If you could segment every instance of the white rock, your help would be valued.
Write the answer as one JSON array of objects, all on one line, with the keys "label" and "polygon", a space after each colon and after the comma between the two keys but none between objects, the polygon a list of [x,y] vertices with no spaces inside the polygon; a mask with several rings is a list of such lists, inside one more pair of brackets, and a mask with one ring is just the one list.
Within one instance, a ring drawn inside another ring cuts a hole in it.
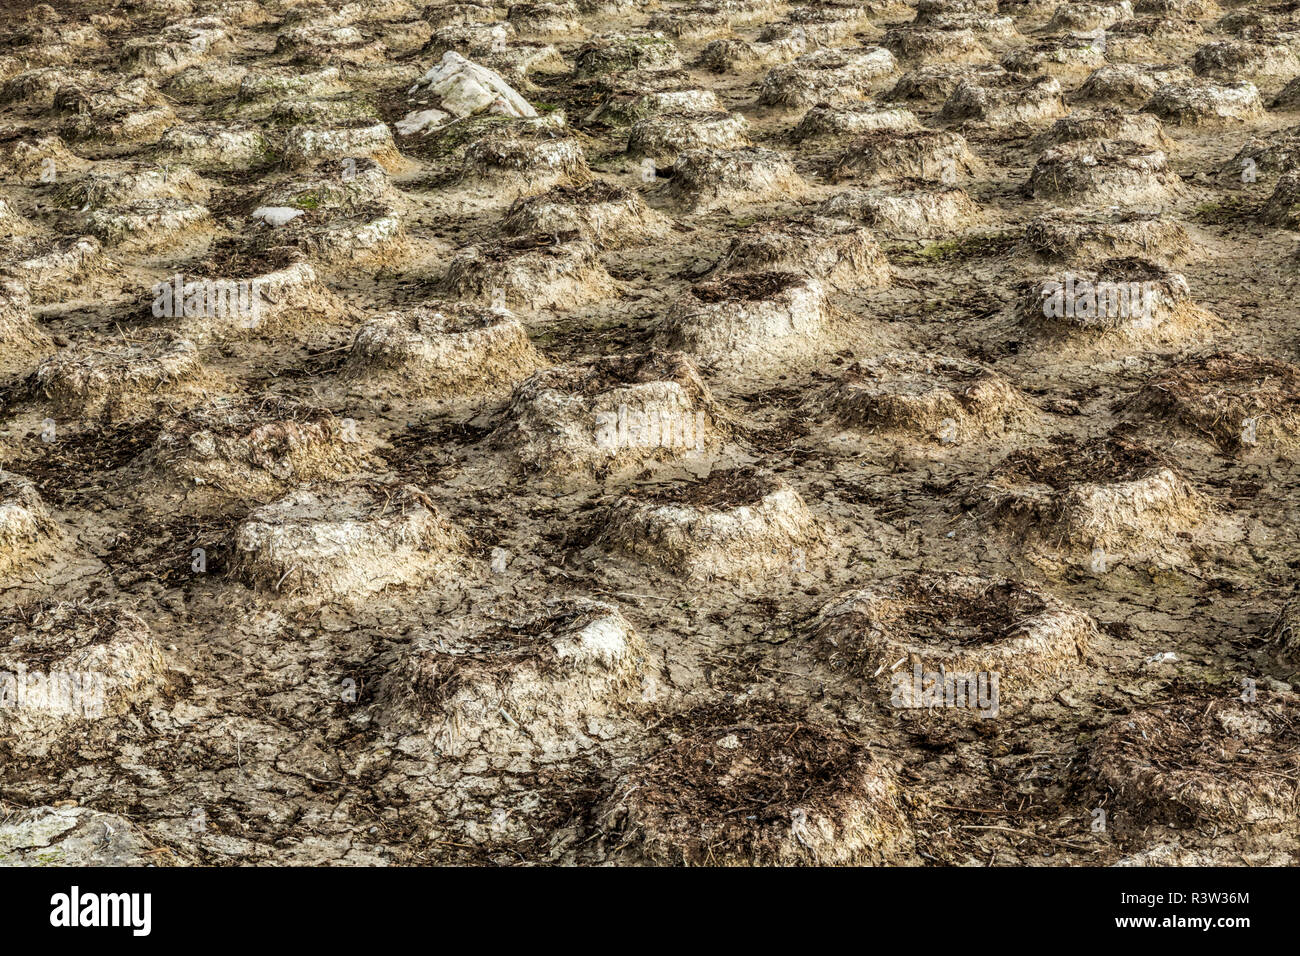
[{"label": "white rock", "polygon": [[395,123],[394,127],[399,135],[407,136],[423,130],[438,128],[451,120],[451,115],[441,110],[433,109],[414,111]]},{"label": "white rock", "polygon": [[304,213],[301,209],[290,207],[271,207],[263,206],[253,211],[252,218],[262,221],[273,227],[283,226]]},{"label": "white rock", "polygon": [[513,117],[537,117],[535,109],[515,91],[495,72],[475,63],[452,51],[447,51],[438,66],[433,68],[410,89],[411,95],[421,93],[433,96],[442,110],[457,118],[488,112]]},{"label": "white rock", "polygon": [[82,807],[39,807],[31,810],[22,810],[0,820],[0,866],[147,866],[151,864],[147,844],[136,832],[131,822],[123,818]]}]

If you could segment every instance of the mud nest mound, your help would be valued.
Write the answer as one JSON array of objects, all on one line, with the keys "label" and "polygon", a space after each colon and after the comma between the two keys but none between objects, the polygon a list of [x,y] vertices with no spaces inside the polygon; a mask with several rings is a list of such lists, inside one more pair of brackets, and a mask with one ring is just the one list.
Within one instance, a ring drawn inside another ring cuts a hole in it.
[{"label": "mud nest mound", "polygon": [[1071,77],[1081,72],[1094,70],[1105,65],[1106,57],[1102,43],[1097,36],[1067,34],[1031,43],[1006,55],[999,64],[1008,71],[1024,75],[1046,73],[1054,76]]},{"label": "mud nest mound", "polygon": [[1025,243],[1030,250],[1050,260],[1080,263],[1094,263],[1114,259],[1138,258],[1161,264],[1174,265],[1186,260],[1194,250],[1194,244],[1181,223],[1164,219],[1158,213],[1128,212],[1112,215],[1084,210],[1069,210],[1050,213],[1036,218],[1025,227]]},{"label": "mud nest mound", "polygon": [[[811,625],[815,654],[829,666],[861,680],[880,680],[907,689],[916,668],[925,673],[986,674],[990,689],[1005,683],[1012,689],[1025,690],[1035,682],[1060,675],[1081,665],[1092,641],[1100,635],[1090,616],[1020,582],[953,572],[920,572],[880,585],[847,593],[823,609]],[[895,703],[911,707],[920,704],[907,692],[891,695]]]},{"label": "mud nest mound", "polygon": [[756,148],[721,150],[700,149],[683,151],[673,164],[670,181],[663,188],[661,194],[666,201],[686,211],[701,213],[724,206],[795,200],[802,197],[808,188],[790,160],[783,153]]},{"label": "mud nest mound", "polygon": [[1125,414],[1156,419],[1162,429],[1172,422],[1206,439],[1226,453],[1236,454],[1257,445],[1294,444],[1300,440],[1300,367],[1280,360],[1237,353],[1219,353],[1184,362],[1154,376],[1134,398],[1122,405]]},{"label": "mud nest mound", "polygon": [[1101,572],[1113,558],[1131,557],[1165,566],[1183,563],[1184,541],[1210,510],[1206,501],[1163,455],[1135,442],[1111,438],[1087,442],[1065,439],[1012,453],[996,466],[979,494],[981,511],[992,526],[1033,540],[1054,551],[1074,558],[1086,552],[1102,562]]},{"label": "mud nest mound", "polygon": [[1088,141],[1052,147],[1041,154],[1031,172],[1026,189],[1033,198],[1066,199],[1093,204],[1115,204],[1126,205],[1167,202],[1181,196],[1184,190],[1180,177],[1170,169],[1167,156],[1163,151],[1141,143],[1129,141]]},{"label": "mud nest mound", "polygon": [[16,279],[24,286],[32,301],[43,303],[67,298],[70,287],[84,289],[110,274],[112,265],[105,255],[100,241],[92,236],[75,236],[68,238],[44,238],[14,235],[0,254],[0,274]]},{"label": "mud nest mound", "polygon": [[542,364],[521,323],[509,311],[450,301],[381,314],[358,328],[343,375],[350,380],[378,383],[394,393],[445,395],[480,391],[511,384],[527,376]]},{"label": "mud nest mound", "polygon": [[833,317],[823,284],[817,279],[791,272],[760,272],[728,276],[695,285],[671,310],[659,335],[668,347],[690,352],[709,365],[732,368],[789,357],[814,348],[831,325]]},{"label": "mud nest mound", "polygon": [[852,179],[868,185],[903,178],[952,184],[977,169],[980,164],[970,151],[964,138],[958,134],[944,131],[928,130],[905,131],[879,130],[860,137],[836,160],[829,177],[836,182]]},{"label": "mud nest mound", "polygon": [[1212,41],[1197,49],[1191,59],[1192,70],[1198,75],[1220,80],[1233,81],[1280,78],[1291,80],[1300,68],[1300,47],[1295,33],[1279,34],[1256,32],[1249,38],[1233,38]]},{"label": "mud nest mound", "polygon": [[1300,669],[1300,597],[1293,593],[1292,597],[1286,602],[1273,624],[1265,636],[1273,651],[1284,666],[1293,670]]},{"label": "mud nest mound", "polygon": [[58,545],[61,534],[52,512],[30,480],[7,471],[0,470],[0,579],[9,578],[25,571],[48,557]]},{"label": "mud nest mound", "polygon": [[1045,149],[1067,143],[1090,141],[1128,141],[1159,148],[1168,145],[1160,119],[1154,115],[1108,108],[1094,111],[1079,110],[1057,120],[1032,142],[1036,149]]},{"label": "mud nest mound", "polygon": [[110,246],[121,246],[140,251],[154,250],[175,244],[180,237],[194,235],[211,224],[211,211],[204,205],[181,199],[159,198],[130,202],[123,205],[92,210],[85,218],[85,229]]},{"label": "mud nest mound", "polygon": [[1196,44],[1203,40],[1204,32],[1200,25],[1186,18],[1159,17],[1140,17],[1119,22],[1110,27],[1105,34],[1106,55],[1116,62],[1159,58],[1180,59]]},{"label": "mud nest mound", "polygon": [[256,127],[227,124],[202,124],[173,126],[165,131],[153,149],[160,162],[184,164],[202,170],[235,170],[252,167],[266,166],[275,160],[276,152],[270,140]]},{"label": "mud nest mound", "polygon": [[162,336],[137,343],[80,343],[63,349],[39,365],[33,374],[34,389],[52,402],[57,413],[67,416],[124,420],[151,415],[160,408],[194,401],[212,381],[201,361],[198,347],[190,339]]},{"label": "mud nest mound", "polygon": [[948,98],[939,114],[939,121],[946,123],[973,121],[1004,127],[1013,123],[1040,123],[1066,113],[1060,81],[1043,75],[1026,79],[1016,74],[1003,74],[983,79],[963,79]]},{"label": "mud nest mound", "polygon": [[0,280],[0,373],[13,373],[26,370],[42,356],[46,356],[54,351],[54,344],[31,314],[31,299],[27,289],[21,282],[10,280]]},{"label": "mud nest mound", "polygon": [[861,135],[881,130],[908,131],[919,129],[919,121],[911,111],[897,107],[884,107],[869,103],[851,103],[840,106],[817,105],[809,109],[791,135],[794,142],[801,143],[808,140]]},{"label": "mud nest mound", "polygon": [[274,207],[281,206],[299,209],[306,213],[321,212],[351,213],[373,207],[396,208],[402,201],[392,184],[392,178],[380,164],[363,157],[347,157],[343,161],[331,160],[319,162],[287,179],[278,181],[260,193],[257,205]]},{"label": "mud nest mound", "polygon": [[1118,0],[1118,2],[1067,2],[1059,5],[1044,29],[1049,32],[1084,32],[1107,28],[1121,21],[1131,19],[1134,14],[1132,4],[1127,0]]},{"label": "mud nest mound", "polygon": [[691,726],[671,745],[642,761],[620,779],[602,814],[605,829],[624,846],[655,863],[677,865],[877,865],[889,861],[907,840],[905,820],[898,804],[898,787],[891,769],[854,737],[795,715],[777,711],[751,721],[713,726]]},{"label": "mud nest mound", "polygon": [[125,713],[154,695],[167,683],[164,658],[145,621],[131,611],[105,602],[72,602],[49,602],[17,609],[0,622],[0,696],[7,704],[0,707],[0,729],[37,728],[50,723],[57,725],[69,720],[110,718]]},{"label": "mud nest mound", "polygon": [[1014,17],[990,15],[976,11],[953,12],[937,14],[927,19],[923,25],[947,31],[962,30],[970,30],[977,38],[995,47],[999,45],[1023,42],[1024,38],[1017,31]]},{"label": "mud nest mound", "polygon": [[673,69],[681,66],[680,54],[672,40],[661,33],[639,33],[635,34],[609,34],[594,38],[577,50],[574,56],[574,76],[580,78],[619,73],[637,69]]},{"label": "mud nest mound", "polygon": [[283,337],[330,324],[343,318],[347,311],[345,304],[322,282],[315,267],[306,260],[304,251],[285,239],[278,228],[248,237],[226,237],[212,244],[204,258],[192,264],[186,273],[169,276],[153,288],[153,314],[178,327],[179,333],[204,345],[231,339],[257,337],[268,338]]},{"label": "mud nest mound", "polygon": [[883,287],[889,283],[890,269],[886,258],[869,230],[845,221],[814,216],[801,220],[765,221],[749,227],[733,239],[714,269],[721,273],[755,273],[778,272],[805,273],[841,291]]},{"label": "mud nest mound", "polygon": [[111,172],[94,172],[59,189],[57,198],[60,203],[77,209],[98,209],[124,205],[134,202],[166,198],[202,203],[206,203],[210,195],[210,184],[188,166],[152,167],[134,165],[123,170]]},{"label": "mud nest mound", "polygon": [[992,58],[992,54],[970,29],[944,30],[910,26],[888,30],[882,42],[883,46],[895,55],[899,60],[914,64],[943,63],[986,63]]},{"label": "mud nest mound", "polygon": [[1134,4],[1134,14],[1179,17],[1198,20],[1220,15],[1221,10],[1218,0],[1138,0]]},{"label": "mud nest mound", "polygon": [[914,23],[923,24],[952,15],[965,14],[980,14],[992,16],[999,13],[999,0],[917,0],[912,5],[915,9]]},{"label": "mud nest mound", "polygon": [[720,112],[676,114],[652,116],[635,122],[629,132],[627,152],[632,155],[673,162],[683,151],[697,149],[736,149],[750,146],[749,122],[741,113]]},{"label": "mud nest mound", "polygon": [[636,246],[664,239],[669,233],[670,226],[666,218],[647,207],[640,194],[628,188],[601,179],[580,186],[562,185],[535,196],[517,199],[507,211],[501,226],[506,235],[518,237],[542,234],[556,235],[572,233],[602,249]]},{"label": "mud nest mound", "polygon": [[1130,817],[1126,822],[1140,826],[1154,822],[1187,825],[1294,826],[1300,811],[1300,723],[1292,696],[1271,696],[1248,704],[1228,696],[1194,691],[1165,705],[1137,711],[1117,720],[1094,740],[1087,767],[1098,782],[1111,791]]},{"label": "mud nest mound", "polygon": [[716,7],[690,7],[688,12],[659,12],[651,15],[648,25],[649,30],[661,32],[680,40],[704,40],[731,33],[732,18],[731,14]]},{"label": "mud nest mound", "polygon": [[346,476],[363,466],[367,459],[355,429],[329,411],[286,397],[268,396],[195,406],[163,426],[149,455],[150,463],[184,484],[210,490],[226,498],[264,502],[304,482],[332,480]]},{"label": "mud nest mound", "polygon": [[1293,110],[1300,106],[1300,77],[1296,77],[1286,84],[1270,104],[1271,108],[1278,109]]},{"label": "mud nest mound", "polygon": [[1213,324],[1214,317],[1193,302],[1185,277],[1147,260],[1134,258],[1105,260],[1093,270],[1067,271],[1024,285],[1021,309],[1024,322],[1048,335],[1111,337],[1123,339],[1163,338],[1183,330]]},{"label": "mud nest mound", "polygon": [[1162,84],[1189,82],[1194,76],[1187,67],[1172,63],[1126,63],[1102,66],[1091,73],[1080,87],[1069,96],[1072,103],[1114,108],[1132,108],[1144,105]]},{"label": "mud nest mound", "polygon": [[674,70],[671,77],[652,75],[640,83],[635,76],[624,76],[621,83],[612,81],[606,83],[610,88],[604,92],[601,104],[588,115],[587,123],[608,126],[629,126],[641,120],[656,116],[726,113],[723,103],[714,91],[695,88],[654,89],[661,84],[675,85],[688,82],[689,78],[684,72],[679,78]]},{"label": "mud nest mound", "polygon": [[963,360],[910,353],[889,353],[853,363],[827,397],[827,405],[837,421],[849,427],[900,434],[947,444],[994,438],[1022,429],[1037,419],[1035,408],[1011,384],[991,369]]},{"label": "mud nest mound", "polygon": [[1266,113],[1258,91],[1253,83],[1243,82],[1229,85],[1217,85],[1206,83],[1172,83],[1161,85],[1141,109],[1155,114],[1168,123],[1178,126],[1198,126],[1248,122],[1262,118]]},{"label": "mud nest mound", "polygon": [[176,121],[176,115],[164,97],[147,80],[137,79],[114,87],[87,89],[75,84],[61,85],[54,97],[54,112],[69,115],[61,127],[62,135],[70,141],[109,144],[116,146],[152,141]]},{"label": "mud nest mound", "polygon": [[550,308],[569,308],[606,298],[615,292],[615,282],[605,269],[595,245],[572,234],[535,235],[493,240],[464,248],[453,256],[441,284],[442,291],[452,298],[490,302],[493,306],[531,309]]},{"label": "mud nest mound", "polygon": [[910,101],[917,100],[937,102],[946,100],[962,82],[980,83],[1006,74],[1001,66],[989,64],[977,65],[932,64],[922,66],[903,74],[888,95],[890,101]]},{"label": "mud nest mound", "polygon": [[869,227],[878,234],[891,238],[945,238],[979,221],[981,214],[979,207],[961,187],[916,180],[902,180],[880,184],[877,188],[853,189],[832,196],[818,207],[817,212],[823,216],[859,222]]},{"label": "mud nest mound", "polygon": [[1264,223],[1282,228],[1293,229],[1300,228],[1300,168],[1288,170],[1282,174],[1272,194],[1260,212],[1259,217]]},{"label": "mud nest mound", "polygon": [[695,581],[751,579],[776,572],[789,571],[799,562],[805,548],[822,539],[815,521],[800,495],[781,479],[747,468],[715,471],[706,478],[689,484],[638,490],[623,497],[611,509],[601,543],[664,568],[684,578]]},{"label": "mud nest mound", "polygon": [[525,192],[534,192],[562,183],[582,184],[593,178],[581,143],[573,136],[554,128],[534,126],[521,129],[508,128],[479,138],[465,148],[460,168],[461,180],[480,181],[494,188],[502,186]]},{"label": "mud nest mound", "polygon": [[349,485],[312,485],[253,510],[234,535],[233,548],[235,572],[258,590],[302,597],[315,602],[357,600],[395,586],[415,586],[449,567],[469,546],[464,534],[453,527],[424,493],[413,486]]},{"label": "mud nest mound", "polygon": [[789,109],[810,107],[818,104],[837,105],[862,100],[875,81],[894,72],[896,65],[895,57],[887,50],[877,47],[857,50],[820,49],[802,56],[790,64],[773,68],[764,79],[758,95],[758,102],[762,105]]},{"label": "mud nest mound", "polygon": [[1220,169],[1220,174],[1230,180],[1241,181],[1252,172],[1257,179],[1280,175],[1294,168],[1300,168],[1300,127],[1292,127],[1258,136],[1251,136],[1231,159],[1225,162]]},{"label": "mud nest mound", "polygon": [[618,609],[610,604],[578,598],[553,600],[514,619],[497,622],[470,634],[436,634],[416,641],[380,681],[375,698],[383,725],[391,729],[418,729],[430,735],[440,751],[460,757],[475,749],[500,754],[540,751],[548,760],[576,752],[601,723],[633,699],[647,651],[642,641]]},{"label": "mud nest mound", "polygon": [[626,467],[673,459],[719,446],[731,430],[691,359],[682,353],[656,350],[642,354],[607,356],[539,371],[516,387],[502,421],[491,435],[491,445],[508,450],[524,472],[559,478],[602,476]]}]

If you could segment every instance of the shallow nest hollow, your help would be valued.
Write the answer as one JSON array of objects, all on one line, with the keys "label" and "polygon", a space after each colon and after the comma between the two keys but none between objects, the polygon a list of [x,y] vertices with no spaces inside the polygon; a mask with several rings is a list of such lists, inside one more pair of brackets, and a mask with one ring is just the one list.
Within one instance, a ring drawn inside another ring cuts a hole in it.
[{"label": "shallow nest hollow", "polygon": [[1139,826],[1150,823],[1293,826],[1300,814],[1300,728],[1293,696],[1260,694],[1254,703],[1245,703],[1225,688],[1218,693],[1192,691],[1167,704],[1120,717],[1095,740],[1088,763],[1091,776],[1114,793],[1118,804],[1129,812],[1129,822]]},{"label": "shallow nest hollow", "polygon": [[666,504],[703,509],[726,509],[758,503],[767,495],[784,486],[779,480],[754,468],[733,468],[713,471],[706,477],[697,481],[664,485],[647,486],[630,490],[626,495],[627,500],[650,505]]},{"label": "shallow nest hollow", "polygon": [[715,265],[715,274],[789,272],[804,273],[823,280],[841,291],[888,285],[891,274],[888,260],[869,230],[846,221],[812,216],[805,219],[758,222],[731,240],[725,254]]},{"label": "shallow nest hollow", "polygon": [[1123,439],[1105,439],[1093,442],[1083,442],[1061,437],[1048,445],[1019,450],[1006,457],[994,471],[997,480],[1011,484],[1040,484],[1059,490],[1081,482],[1108,483],[1135,480],[1172,466],[1172,462],[1162,454],[1146,446]]},{"label": "shallow nest hollow", "polygon": [[652,349],[645,352],[626,355],[603,356],[578,364],[558,366],[540,371],[528,380],[529,390],[554,389],[571,394],[592,397],[621,387],[658,382],[672,382],[681,387],[693,401],[702,405],[712,404],[711,396],[693,362],[685,353]]},{"label": "shallow nest hollow", "polygon": [[1081,664],[1098,630],[1089,616],[1024,584],[1010,580],[947,572],[919,572],[876,586],[848,593],[821,611],[812,625],[814,653],[832,668],[860,679],[890,680],[919,666],[923,671],[995,674],[1018,690],[1031,682],[1060,674]]},{"label": "shallow nest hollow", "polygon": [[360,467],[366,458],[359,441],[352,433],[348,421],[337,418],[331,411],[288,398],[270,395],[240,399],[229,403],[202,404],[190,409],[163,427],[153,448],[153,461],[184,482],[213,487],[234,496],[265,500],[291,483],[340,478]]},{"label": "shallow nest hollow", "polygon": [[621,779],[604,813],[606,829],[656,863],[679,865],[867,865],[884,863],[905,836],[905,822],[897,802],[897,787],[891,771],[864,744],[834,728],[818,725],[793,715],[773,713],[766,720],[692,729],[676,742],[641,762]]},{"label": "shallow nest hollow", "polygon": [[1236,453],[1246,446],[1271,440],[1290,442],[1300,439],[1300,367],[1277,359],[1234,353],[1220,353],[1192,360],[1160,373],[1147,383],[1135,398],[1121,406],[1125,412],[1170,418],[1217,445],[1223,452]]},{"label": "shallow nest hollow", "polygon": [[803,281],[799,274],[788,272],[755,272],[726,277],[691,286],[690,294],[703,303],[714,304],[735,301],[760,301],[770,299],[786,289]]},{"label": "shallow nest hollow", "polygon": [[1016,451],[997,466],[971,502],[994,530],[1025,536],[1059,557],[1084,559],[1091,552],[1094,573],[1103,573],[1116,557],[1158,567],[1175,567],[1190,560],[1193,532],[1212,509],[1209,502],[1159,453],[1128,439],[1109,438],[1087,442],[1058,438],[1048,445]]},{"label": "shallow nest hollow", "polygon": [[990,369],[963,360],[908,353],[889,353],[852,364],[826,399],[837,420],[845,426],[906,433],[947,443],[997,436],[1030,423],[1035,416],[1034,409],[1012,384]]}]

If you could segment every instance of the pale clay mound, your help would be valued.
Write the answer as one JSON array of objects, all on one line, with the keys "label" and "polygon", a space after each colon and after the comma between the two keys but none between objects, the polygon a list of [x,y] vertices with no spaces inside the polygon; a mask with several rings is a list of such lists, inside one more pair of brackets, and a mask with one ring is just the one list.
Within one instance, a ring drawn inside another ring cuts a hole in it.
[{"label": "pale clay mound", "polygon": [[682,353],[652,351],[643,355],[611,356],[579,364],[540,370],[517,386],[490,443],[508,453],[523,474],[538,473],[560,479],[596,476],[627,467],[700,455],[716,449],[726,438],[730,428],[693,361]]},{"label": "pale clay mound", "polygon": [[58,604],[38,610],[27,624],[5,626],[6,644],[0,651],[0,681],[5,681],[6,708],[0,708],[0,724],[10,732],[36,736],[68,730],[71,724],[110,720],[147,704],[166,684],[166,667],[163,654],[146,623],[130,611],[100,603]]},{"label": "pale clay mound", "polygon": [[300,596],[313,601],[355,600],[395,586],[415,586],[448,567],[467,544],[462,533],[453,527],[419,490],[410,485],[383,491],[359,485],[320,485],[302,489],[252,512],[235,533],[234,556],[242,577],[258,590]]},{"label": "pale clay mound", "polygon": [[[996,467],[976,494],[988,522],[1000,532],[1028,542],[1045,556],[1088,567],[1095,574],[1102,574],[1122,563],[1160,567],[1174,567],[1189,561],[1188,542],[1212,511],[1212,504],[1176,469],[1148,450],[1118,441],[1086,446],[1040,447],[1013,454]],[[1112,471],[1102,462],[1108,457],[1118,463]]]},{"label": "pale clay mound", "polygon": [[461,757],[484,751],[494,754],[538,753],[542,760],[555,760],[592,743],[585,736],[631,700],[644,666],[645,645],[615,606],[597,601],[556,599],[517,620],[492,625],[471,636],[432,635],[404,651],[394,667],[382,679],[375,697],[386,729],[425,734],[440,751]]},{"label": "pale clay mound", "polygon": [[356,333],[345,372],[352,379],[375,382],[397,394],[427,394],[450,395],[473,393],[513,383],[527,376],[542,363],[520,322],[506,309],[451,302],[424,306],[409,311],[384,313],[366,322]]},{"label": "pale clay mound", "polygon": [[634,497],[614,504],[603,539],[613,549],[662,567],[691,580],[745,580],[787,570],[806,562],[807,551],[823,537],[813,516],[799,494],[778,480],[758,478],[753,488],[743,488],[733,503],[690,504],[690,488],[685,488],[682,500],[642,501]]},{"label": "pale clay mound", "polygon": [[108,9],[28,4],[0,21],[0,584],[0,863],[28,865],[1285,865],[1296,860],[1294,687],[1300,679],[1296,470],[1300,457],[1300,367],[1291,279],[1300,258],[1300,8],[1291,0],[705,0],[549,0],[491,6],[406,0],[130,0]]},{"label": "pale clay mound", "polygon": [[817,279],[786,272],[762,272],[733,275],[696,286],[675,305],[666,320],[660,337],[665,347],[687,351],[706,365],[724,368],[739,368],[756,364],[778,362],[817,348],[819,340],[830,331],[834,319],[824,285]]},{"label": "pale clay mound", "polygon": [[6,471],[0,471],[0,576],[15,577],[28,571],[36,563],[46,558],[59,542],[60,532],[48,506],[28,479]]},{"label": "pale clay mound", "polygon": [[[918,665],[923,673],[944,670],[968,674],[997,674],[1000,687],[1015,691],[1082,665],[1098,630],[1089,616],[1043,593],[1014,582],[952,573],[925,573],[901,580],[856,591],[838,598],[820,612],[811,627],[818,654],[831,666],[865,679],[893,684],[901,663],[905,675]],[[909,696],[912,688],[902,685],[906,693],[890,695],[905,706],[920,704]]]},{"label": "pale clay mound", "polygon": [[210,379],[194,342],[186,338],[161,337],[136,344],[74,347],[63,349],[37,367],[33,376],[34,386],[40,395],[49,399],[57,414],[122,420],[142,417],[167,404],[185,404],[205,392]]}]

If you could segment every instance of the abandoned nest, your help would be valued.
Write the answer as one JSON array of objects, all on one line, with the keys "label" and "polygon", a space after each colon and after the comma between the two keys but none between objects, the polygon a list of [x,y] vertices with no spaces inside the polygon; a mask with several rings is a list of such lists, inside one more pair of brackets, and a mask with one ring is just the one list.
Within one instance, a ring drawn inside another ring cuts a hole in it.
[{"label": "abandoned nest", "polygon": [[853,427],[911,434],[947,444],[1000,436],[1031,424],[1038,417],[1035,408],[1005,378],[980,365],[962,360],[909,353],[888,353],[851,364],[826,400],[838,422]]},{"label": "abandoned nest", "polygon": [[860,679],[890,679],[897,674],[909,674],[918,663],[923,671],[997,674],[1008,686],[1020,690],[1037,680],[1056,676],[1080,665],[1098,633],[1094,622],[1086,614],[1026,585],[1012,581],[950,572],[920,572],[880,585],[848,593],[823,609],[811,625],[814,653],[829,666]]},{"label": "abandoned nest", "polygon": [[271,396],[195,406],[162,427],[151,452],[150,461],[184,483],[210,489],[235,498],[265,501],[298,483],[341,478],[363,466],[367,459],[360,442],[344,422],[329,411],[287,397]]},{"label": "abandoned nest", "polygon": [[387,312],[370,320],[357,331],[343,374],[346,380],[380,382],[393,391],[408,394],[453,395],[464,392],[474,392],[513,383],[527,376],[542,364],[521,323],[507,310],[457,302],[431,304],[404,311]]},{"label": "abandoned nest", "polygon": [[580,598],[552,600],[530,614],[497,623],[468,636],[439,634],[437,640],[419,639],[381,680],[375,698],[385,726],[393,729],[420,728],[431,735],[441,751],[460,754],[475,746],[499,753],[538,747],[550,752],[573,750],[591,722],[625,703],[638,682],[647,648],[615,606]]},{"label": "abandoned nest", "polygon": [[620,779],[602,814],[604,829],[624,847],[633,848],[654,863],[677,865],[877,865],[887,862],[907,837],[893,772],[862,743],[836,729],[778,712],[731,725],[694,727],[674,743],[639,763]]},{"label": "abandoned nest", "polygon": [[730,580],[756,577],[776,571],[790,571],[803,549],[821,541],[823,535],[800,495],[784,481],[751,468],[716,470],[706,478],[688,484],[635,490],[620,498],[610,511],[598,541],[693,580]]},{"label": "abandoned nest", "polygon": [[1183,563],[1186,538],[1209,509],[1208,503],[1162,455],[1147,447],[1125,439],[1108,438],[1089,442],[1060,438],[1050,444],[1014,452],[997,465],[978,495],[977,505],[988,523],[1002,531],[1027,536],[1058,552],[1074,553],[1099,550],[1109,554],[1130,555],[1165,567]]},{"label": "abandoned nest", "polygon": [[1089,772],[1102,785],[1112,791],[1133,825],[1142,826],[1152,822],[1189,825],[1203,824],[1273,826],[1294,825],[1300,809],[1300,729],[1292,696],[1272,695],[1247,704],[1224,693],[1191,692],[1174,701],[1120,717],[1095,740],[1088,763]]},{"label": "abandoned nest", "polygon": [[1234,353],[1219,353],[1194,359],[1157,374],[1135,397],[1122,405],[1124,413],[1157,417],[1162,425],[1171,420],[1214,443],[1226,453],[1240,453],[1248,445],[1270,441],[1292,443],[1300,440],[1300,367],[1277,359]]}]

